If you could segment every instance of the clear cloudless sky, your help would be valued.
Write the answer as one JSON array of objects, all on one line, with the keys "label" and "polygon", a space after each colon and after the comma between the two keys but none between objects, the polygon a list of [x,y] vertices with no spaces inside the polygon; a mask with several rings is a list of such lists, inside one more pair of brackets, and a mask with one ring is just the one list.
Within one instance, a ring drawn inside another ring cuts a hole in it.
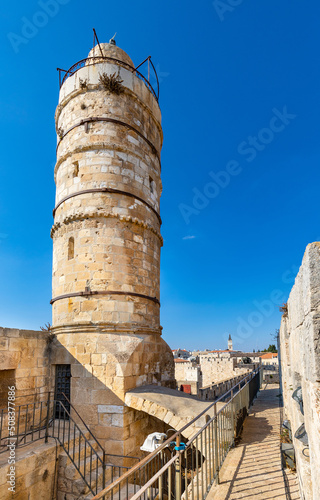
[{"label": "clear cloudless sky", "polygon": [[[92,27],[96,28],[100,41],[106,43],[117,31],[117,44],[126,51],[137,65],[150,54],[158,71],[161,83],[160,96],[164,135],[162,158],[163,192],[161,202],[163,244],[161,265],[161,320],[164,338],[172,348],[205,349],[226,348],[227,334],[232,333],[235,349],[262,349],[274,342],[273,336],[280,323],[279,305],[287,300],[307,244],[320,239],[319,202],[320,122],[320,34],[319,27],[320,3],[315,0],[306,3],[287,0],[200,1],[145,1],[59,0],[28,1],[16,0],[1,6],[0,125],[1,148],[0,163],[0,326],[37,329],[51,320],[51,284],[52,242],[50,238],[55,189],[53,178],[56,142],[54,116],[59,91],[57,67],[66,68],[86,57],[92,46]],[[226,173],[231,164],[234,168],[232,177]]]}]

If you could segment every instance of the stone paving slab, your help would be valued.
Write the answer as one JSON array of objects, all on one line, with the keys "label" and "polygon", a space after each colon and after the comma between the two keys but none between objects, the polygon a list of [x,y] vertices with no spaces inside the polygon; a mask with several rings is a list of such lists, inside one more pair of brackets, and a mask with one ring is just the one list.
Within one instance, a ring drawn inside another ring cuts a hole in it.
[{"label": "stone paving slab", "polygon": [[296,475],[289,472],[285,472],[290,496],[286,496],[285,479],[282,471],[280,447],[280,411],[278,393],[279,395],[279,385],[274,384],[263,386],[245,422],[242,437],[240,444],[230,451],[220,473],[220,484],[212,487],[207,497],[208,500],[238,500],[242,499],[257,500],[289,500],[300,500],[299,490]]}]

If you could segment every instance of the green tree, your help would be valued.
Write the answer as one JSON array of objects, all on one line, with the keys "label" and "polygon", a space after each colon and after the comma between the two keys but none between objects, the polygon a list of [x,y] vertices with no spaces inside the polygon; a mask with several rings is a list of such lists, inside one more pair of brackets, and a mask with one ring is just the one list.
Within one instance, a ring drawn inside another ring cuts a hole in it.
[{"label": "green tree", "polygon": [[278,351],[275,345],[276,344],[270,344],[268,348],[263,350],[263,351],[260,352],[266,352],[277,353]]}]

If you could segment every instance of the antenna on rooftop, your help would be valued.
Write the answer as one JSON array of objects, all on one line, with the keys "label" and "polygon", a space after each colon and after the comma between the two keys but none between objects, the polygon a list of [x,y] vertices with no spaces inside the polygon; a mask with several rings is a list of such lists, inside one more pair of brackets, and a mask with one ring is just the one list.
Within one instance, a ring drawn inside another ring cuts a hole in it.
[{"label": "antenna on rooftop", "polygon": [[116,37],[117,32],[116,32],[113,37],[109,40],[109,44],[116,45],[115,37]]}]

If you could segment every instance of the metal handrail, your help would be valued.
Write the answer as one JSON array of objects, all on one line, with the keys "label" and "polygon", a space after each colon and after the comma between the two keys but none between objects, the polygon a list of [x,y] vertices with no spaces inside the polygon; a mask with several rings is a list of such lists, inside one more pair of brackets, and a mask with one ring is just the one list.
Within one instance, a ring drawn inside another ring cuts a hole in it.
[{"label": "metal handrail", "polygon": [[[216,404],[222,400],[229,394],[231,395],[230,400],[217,412],[215,411],[214,417],[210,419],[209,423],[217,420],[219,416],[236,396],[240,394],[243,389],[254,377],[260,373],[260,367],[257,368],[238,382],[224,394],[212,403],[204,410],[184,426],[180,430],[176,432],[165,441],[154,451],[149,454],[138,463],[111,484],[92,499],[93,500],[99,500],[103,498],[116,487],[119,486],[120,490],[120,484],[149,463],[162,451],[170,445],[170,443],[176,439],[180,439],[181,434],[189,427],[191,426],[213,407],[216,409]],[[242,382],[245,384],[241,387]],[[202,427],[199,432],[203,431]],[[233,393],[237,390],[237,394]]]},{"label": "metal handrail", "polygon": [[[109,62],[118,64],[128,69],[133,73],[137,75],[141,79],[142,79],[154,96],[158,102],[159,98],[159,90],[160,92],[159,82],[156,70],[151,60],[151,55],[142,63],[135,68],[128,63],[118,59],[110,57],[104,56],[95,56],[83,59],[77,62],[73,65],[67,70],[60,68],[56,68],[59,72],[59,84],[60,88],[68,77],[71,76],[83,67],[101,63],[102,62]],[[136,69],[147,61],[150,61],[156,77],[157,85],[157,94],[148,79],[140,72]],[[61,72],[65,73],[61,79]]]},{"label": "metal handrail", "polygon": [[[63,417],[67,414],[69,423],[68,430],[67,429],[68,435],[67,446],[65,445],[66,419],[63,418],[63,427],[61,431],[62,437],[60,434],[60,425],[58,425],[58,435],[56,436],[60,444],[72,462],[77,471],[89,489],[92,494],[97,493],[98,485],[99,467],[98,463],[100,462],[103,474],[102,479],[103,489],[105,486],[105,473],[106,469],[105,458],[105,451],[103,450],[103,457],[101,458],[98,452],[95,450],[78,425],[71,416],[70,413],[61,401],[56,401],[55,399],[53,407],[54,415],[56,408],[56,404],[59,404],[59,424],[61,420],[61,406],[63,410]],[[73,432],[75,440],[75,429],[77,430],[79,438],[79,450],[81,439],[83,437],[85,448],[83,473],[81,467],[81,457],[79,453],[78,464],[75,459],[75,443],[73,446],[73,455],[70,451],[70,421],[72,421],[74,428]],[[92,456],[94,456],[93,460],[97,461],[96,462],[95,474],[96,478],[96,486],[94,492],[92,485],[93,484],[92,477]],[[87,480],[86,473],[86,461],[90,456],[90,473],[89,480]],[[87,457],[87,446],[89,447],[90,455]],[[55,437],[55,430],[53,425],[53,437]],[[101,446],[95,438],[93,439],[97,442],[99,446]],[[90,435],[92,436],[90,429],[89,431]]]},{"label": "metal handrail", "polygon": [[175,462],[176,462],[179,457],[178,452],[148,481],[147,482],[132,498],[131,496],[131,500],[136,500],[151,487],[154,482],[167,470],[168,470],[171,465]]},{"label": "metal handrail", "polygon": [[[42,439],[47,439],[48,435],[48,428],[52,425],[53,419],[50,415],[49,411],[51,399],[51,393],[47,392],[48,396],[46,400],[40,401],[36,401],[19,405],[14,405],[14,408],[7,407],[0,410],[0,448],[5,447],[0,453],[8,451],[7,444],[2,444],[2,442],[9,441],[14,442],[16,447],[22,444],[27,444]],[[13,434],[8,423],[6,429],[4,429],[4,424],[7,414],[9,419],[9,412],[14,412],[14,423],[13,428],[16,434]],[[45,434],[40,432],[45,430]]]},{"label": "metal handrail", "polygon": [[[27,397],[38,397],[51,393],[51,391],[47,391],[39,393],[25,394],[19,395],[15,395],[15,399]],[[1,399],[6,401],[8,400],[6,399]]]},{"label": "metal handrail", "polygon": [[[78,416],[82,423],[85,427],[94,441],[95,441],[102,452],[103,456],[103,461],[105,464],[105,451],[104,449],[98,440],[93,434],[76,409],[72,404],[67,396],[62,392],[62,394],[72,409],[76,414]],[[66,410],[69,415],[70,415],[67,410]]]},{"label": "metal handrail", "polygon": [[[115,474],[119,475],[131,468],[126,466],[107,464],[107,457],[135,460],[140,461],[139,457],[119,455],[106,452],[100,443],[66,395],[62,393],[66,403],[70,404],[70,410],[66,406],[63,401],[51,398],[52,393],[48,392],[45,401],[37,401],[20,405],[15,405],[15,435],[10,433],[7,422],[8,414],[8,408],[0,410],[0,454],[8,452],[8,445],[14,443],[15,448],[43,439],[47,442],[49,438],[55,438],[63,448],[82,479],[93,495],[98,492],[98,478],[102,472],[102,483],[104,488],[106,484],[106,469],[111,470],[111,479]],[[71,412],[76,414],[84,428],[83,431],[72,416]],[[80,453],[81,443],[84,447],[84,455],[81,459]],[[92,441],[98,446],[96,450]],[[85,433],[89,433],[89,439]],[[79,443],[75,444],[78,439]]]}]

